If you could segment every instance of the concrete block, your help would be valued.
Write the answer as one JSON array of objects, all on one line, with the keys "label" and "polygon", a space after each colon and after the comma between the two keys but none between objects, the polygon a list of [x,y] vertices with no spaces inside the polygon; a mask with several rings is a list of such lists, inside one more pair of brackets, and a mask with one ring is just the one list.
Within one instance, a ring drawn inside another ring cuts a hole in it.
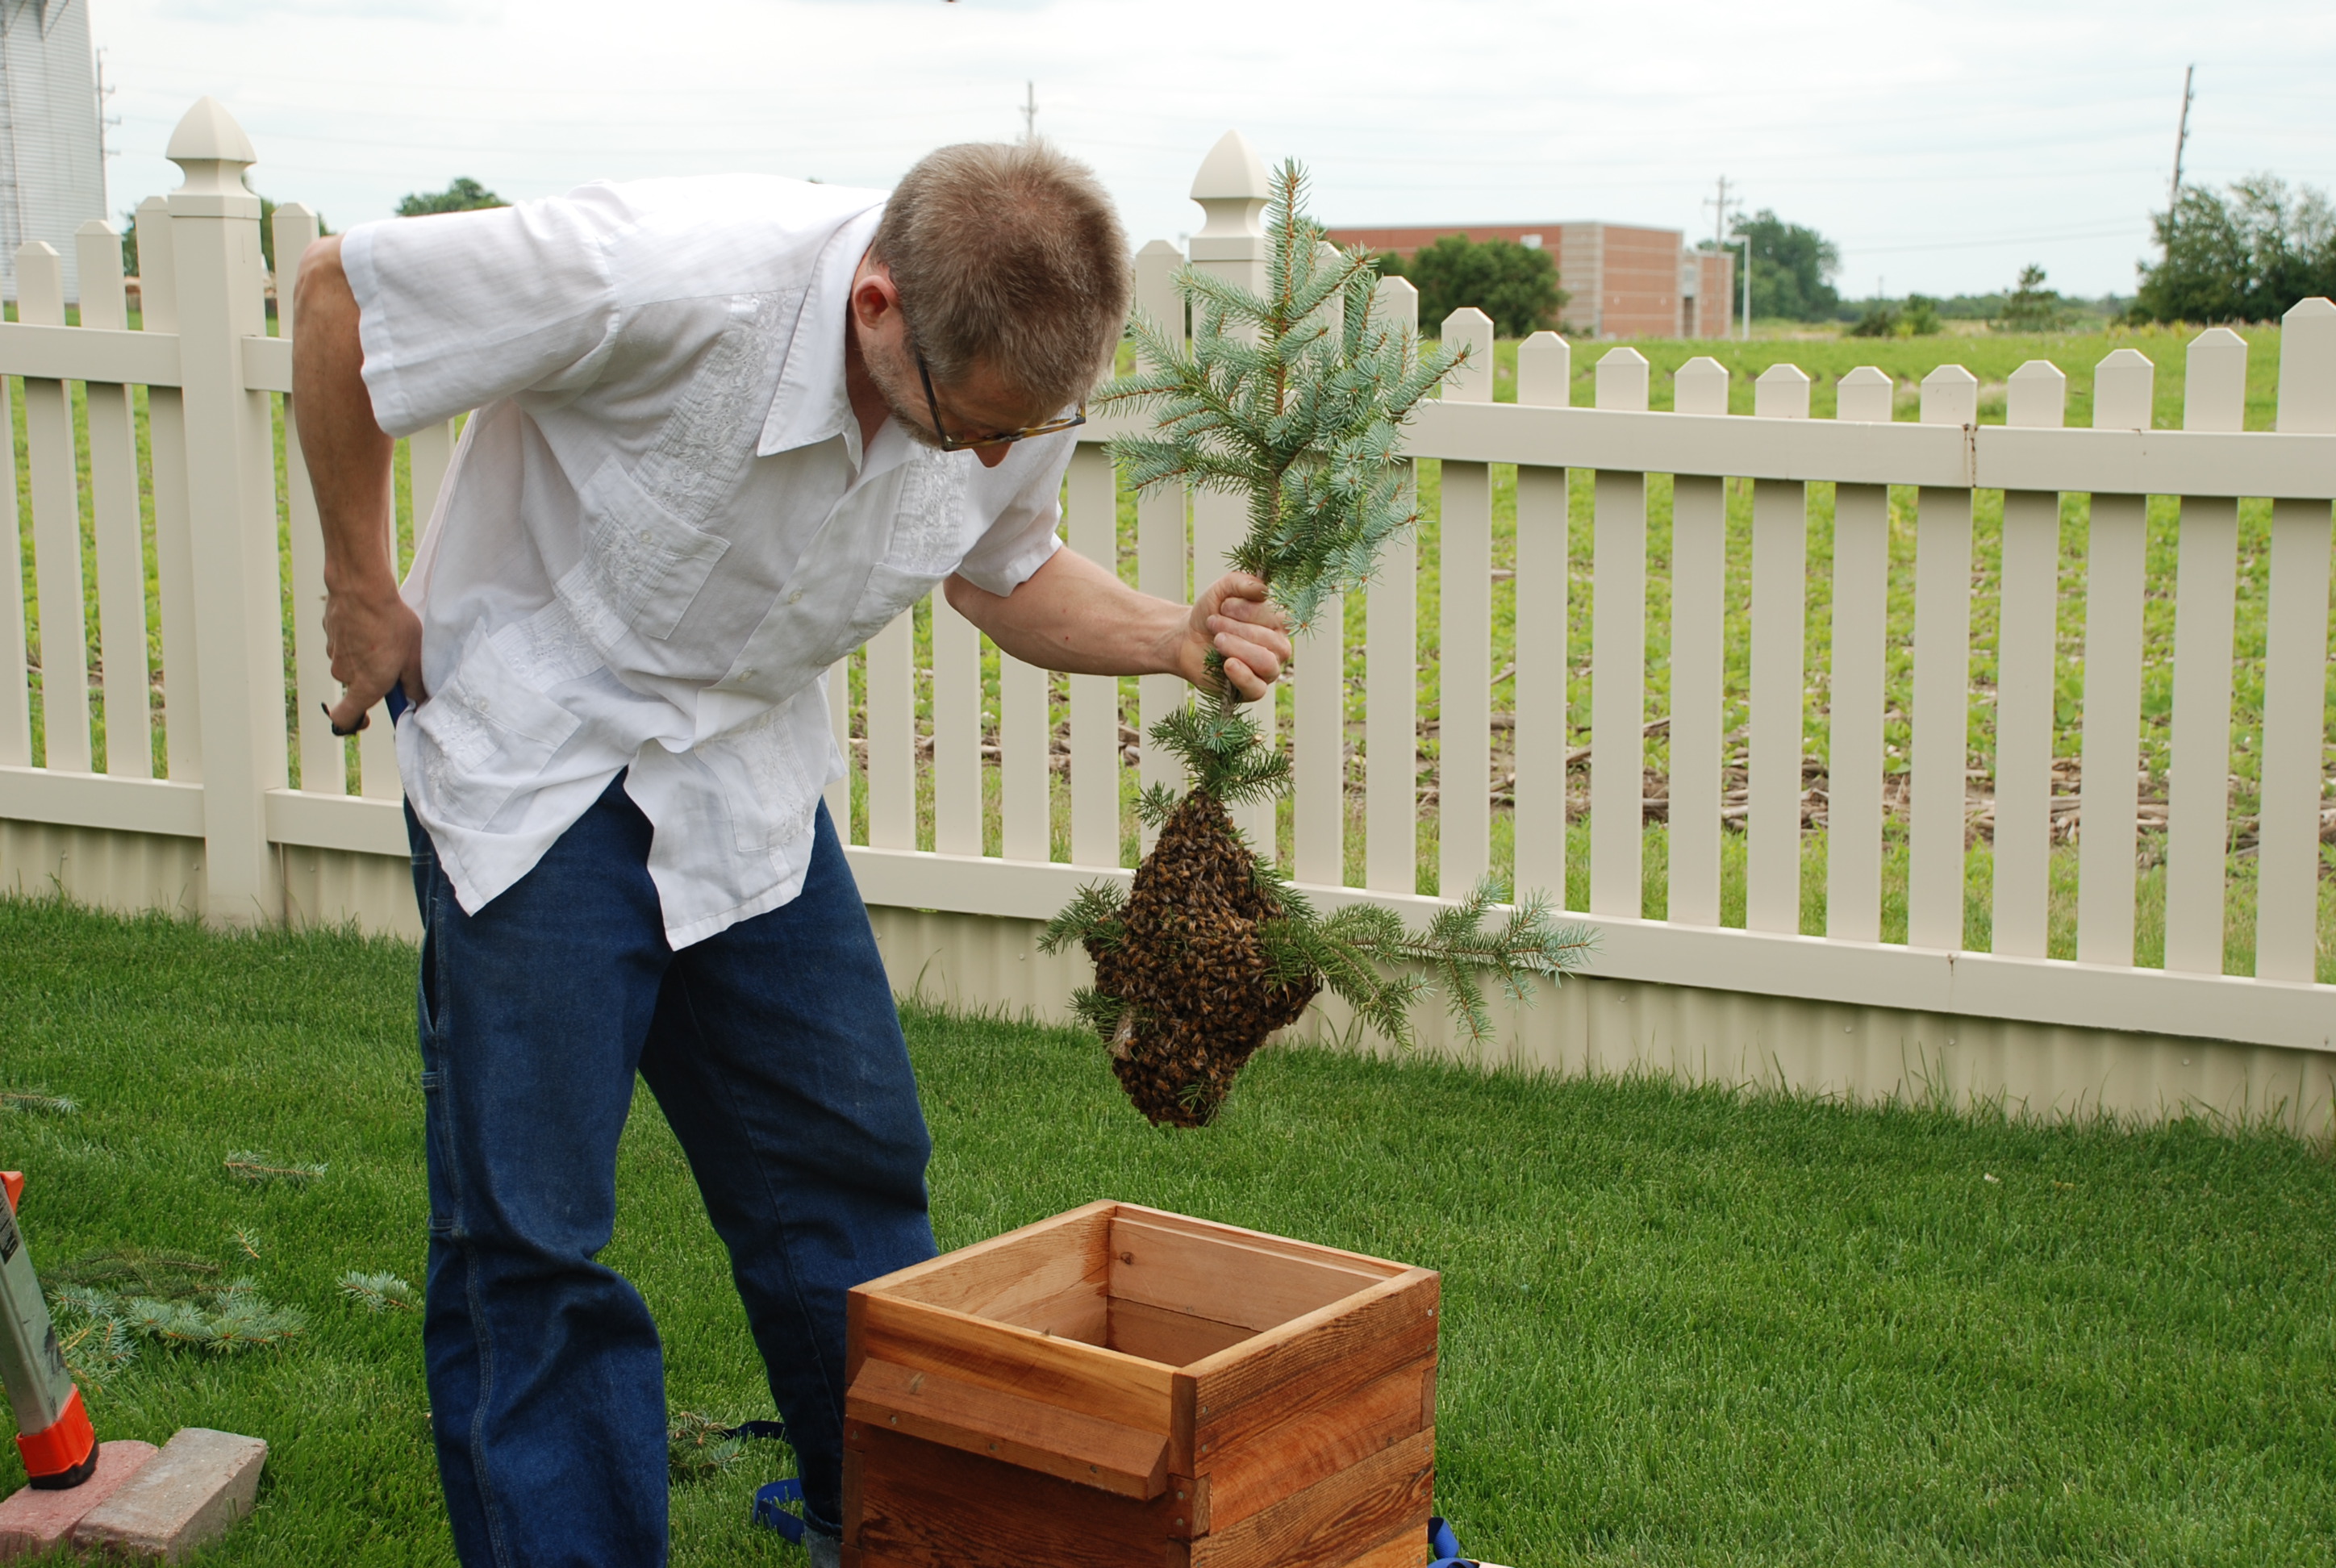
[{"label": "concrete block", "polygon": [[118,1440],[100,1444],[96,1471],[77,1487],[63,1490],[41,1490],[26,1485],[0,1505],[0,1560],[47,1553],[57,1548],[86,1514],[112,1495],[158,1452],[154,1445],[136,1440]]},{"label": "concrete block", "polygon": [[252,1509],[268,1446],[262,1440],[209,1429],[182,1428],[128,1481],[83,1518],[72,1534],[77,1548],[154,1559],[173,1565],[220,1535]]}]

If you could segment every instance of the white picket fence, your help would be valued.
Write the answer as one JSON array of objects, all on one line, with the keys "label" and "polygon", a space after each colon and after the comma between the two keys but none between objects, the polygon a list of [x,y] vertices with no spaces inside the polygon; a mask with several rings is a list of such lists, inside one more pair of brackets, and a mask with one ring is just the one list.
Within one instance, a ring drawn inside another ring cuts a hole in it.
[{"label": "white picket fence", "polygon": [[[1649,412],[1650,366],[1628,347],[1598,361],[1595,407],[1569,406],[1570,346],[1544,332],[1521,346],[1515,404],[1492,402],[1490,322],[1464,310],[1444,330],[1479,345],[1479,365],[1416,419],[1409,453],[1441,463],[1439,625],[1420,636],[1416,545],[1398,547],[1368,592],[1361,775],[1350,777],[1341,613],[1332,607],[1293,673],[1294,874],[1326,903],[1362,897],[1412,911],[1422,812],[1416,677],[1424,639],[1441,661],[1435,850],[1442,890],[1466,887],[1492,864],[1494,723],[1513,729],[1514,873],[1519,886],[1562,890],[1567,850],[1569,598],[1591,595],[1588,909],[1601,941],[1595,980],[1514,1019],[1517,1056],[1543,1066],[1659,1068],[1855,1094],[1947,1091],[2059,1110],[2205,1108],[2326,1126],[2336,1049],[2336,988],[2314,984],[2336,438],[2336,305],[2312,300],[2285,323],[2277,433],[2243,431],[2246,342],[2217,328],[2190,346],[2183,430],[2152,430],[2153,365],[2125,348],[2098,368],[2092,429],[2063,429],[2064,375],[2039,360],[2010,378],[2006,426],[1978,424],[1976,379],[1949,365],[1922,383],[1919,422],[1893,422],[1894,385],[1878,369],[1845,375],[1834,420],[1811,420],[1808,376],[1783,365],[1759,377],[1753,416],[1728,415],[1727,371],[1704,358],[1678,372],[1672,413]],[[0,327],[0,375],[23,377],[39,613],[42,765],[34,766],[23,611],[15,580],[0,589],[0,884],[239,923],[302,920],[413,930],[395,769],[385,723],[365,732],[355,775],[317,714],[332,686],[317,623],[321,550],[301,463],[274,446],[271,398],[290,392],[291,298],[268,336],[249,141],[206,99],[170,144],[187,183],[137,210],[145,319],[126,330],[116,235],[96,224],[81,235],[82,326],[66,328],[54,259],[37,245],[20,252],[21,322]],[[1081,960],[1040,958],[1031,933],[1081,883],[1122,867],[1123,717],[1114,680],[1069,679],[1069,861],[1051,862],[1049,677],[1002,657],[993,746],[986,743],[979,635],[937,595],[930,605],[930,735],[920,737],[910,618],[877,635],[864,653],[864,733],[832,701],[841,744],[865,746],[865,821],[841,784],[829,798],[902,988],[1057,1017]],[[2239,497],[2272,502],[2254,976],[2223,975]],[[2147,497],[2180,497],[2164,969],[2134,965]],[[2088,497],[2077,959],[2046,958],[2059,517],[2064,495]],[[1962,952],[1974,492],[2003,492],[1991,952]],[[1882,940],[1888,486],[1918,487],[1906,942]],[[1667,920],[1641,919],[1650,473],[1671,475]],[[1803,827],[1808,485],[1835,490],[1827,797],[1822,829]],[[1741,804],[1723,804],[1725,486],[1753,485],[1747,763]],[[1191,261],[1247,281],[1260,272],[1263,169],[1231,135],[1201,166]],[[1167,496],[1137,504],[1137,584],[1181,599],[1189,569],[1211,575],[1242,524],[1236,501]],[[1119,560],[1118,492],[1102,419],[1085,431],[1065,491],[1069,545],[1107,564]],[[1505,716],[1492,712],[1494,465],[1515,465],[1515,695]],[[156,777],[145,722],[149,590],[160,605],[167,777]],[[1825,934],[1799,935],[1801,844],[1809,830],[1827,837]],[[1720,927],[1722,840],[1731,814],[1747,835],[1747,928]],[[1594,472],[1593,574],[1568,560],[1568,470]],[[414,517],[426,517],[453,453],[448,428],[410,442]],[[1156,241],[1138,256],[1139,306],[1174,319],[1176,249]],[[102,677],[68,651],[84,647],[84,539],[95,560]],[[103,773],[92,773],[92,692],[133,703],[141,723],[104,725]],[[277,255],[297,257],[316,219],[295,204],[275,213]],[[66,384],[86,385],[86,520]],[[919,751],[930,747],[931,850],[919,849]],[[147,388],[151,453],[141,482],[130,387]],[[1000,854],[984,854],[985,769],[996,768]],[[1181,698],[1172,677],[1144,678],[1142,725]],[[1352,814],[1361,818],[1363,886],[1339,885]],[[145,574],[141,495],[151,496],[154,577]],[[288,695],[282,636],[287,591],[296,631]],[[0,550],[17,549],[15,509],[0,506]]]}]

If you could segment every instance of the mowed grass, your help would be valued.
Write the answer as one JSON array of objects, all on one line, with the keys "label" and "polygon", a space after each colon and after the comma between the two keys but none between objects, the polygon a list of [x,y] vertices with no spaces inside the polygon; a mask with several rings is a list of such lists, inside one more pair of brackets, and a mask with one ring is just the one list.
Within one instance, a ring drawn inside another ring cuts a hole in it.
[{"label": "mowed grass", "polygon": [[[1436,1267],[1446,1276],[1436,1498],[1471,1551],[1506,1563],[2327,1563],[2336,1559],[2336,1176],[2324,1152],[2275,1134],[2206,1127],[2039,1126],[1911,1106],[1864,1108],[1633,1081],[1552,1081],[1290,1049],[1259,1057],[1217,1126],[1196,1135],[1153,1133],[1127,1110],[1092,1042],[1063,1031],[914,1011],[906,1019],[938,1147],[931,1182],[941,1242],[957,1246],[1101,1195],[1123,1198]],[[422,1278],[425,1203],[408,947],[317,932],[238,937],[21,901],[0,903],[0,1087],[73,1096],[76,1115],[0,1113],[0,1163],[27,1172],[26,1235],[44,1264],[125,1245],[200,1252],[310,1315],[307,1335],[285,1349],[223,1358],[149,1349],[89,1401],[103,1435],[162,1439],[182,1424],[251,1432],[272,1444],[258,1513],[206,1561],[232,1564],[442,1563],[451,1559],[428,1444],[416,1316],[365,1313],[335,1288],[348,1269]],[[654,1104],[643,1096],[623,1145],[614,1264],[639,1284],[664,1327],[673,1407],[735,1419],[769,1414],[759,1366],[686,1168]],[[744,1523],[749,1496],[784,1452],[765,1445],[746,1466],[675,1491],[674,1561],[681,1565],[800,1561]],[[244,1186],[220,1166],[238,1148],[328,1167],[306,1186]]]}]

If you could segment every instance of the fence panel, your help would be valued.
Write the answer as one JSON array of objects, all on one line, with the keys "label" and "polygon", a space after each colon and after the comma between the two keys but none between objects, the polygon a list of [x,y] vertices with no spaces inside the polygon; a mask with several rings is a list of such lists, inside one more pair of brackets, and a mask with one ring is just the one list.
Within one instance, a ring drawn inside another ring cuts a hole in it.
[{"label": "fence panel", "polygon": [[868,843],[876,849],[916,849],[916,785],[912,619],[905,610],[867,642],[865,660]]},{"label": "fence panel", "polygon": [[[2219,975],[2223,969],[2225,858],[2228,848],[2233,658],[2237,576],[2237,501],[2234,495],[2183,498],[2177,559],[2174,710],[2168,775],[2166,898],[2165,963],[2169,969]],[[2243,428],[2247,345],[2229,328],[2212,328],[2189,345],[2185,380],[2185,430],[2235,431]]]},{"label": "fence panel", "polygon": [[[1886,485],[1841,482],[1835,486],[1832,638],[1827,774],[1827,937],[1874,943],[1880,940],[1890,505]],[[1844,376],[1837,389],[1836,422],[1888,425],[1893,418],[1894,381],[1876,366],[1861,366]]]},{"label": "fence panel", "polygon": [[[1762,478],[1754,482],[1751,570],[1749,720],[1747,813],[1747,924],[1749,929],[1791,934],[1799,930],[1799,848],[1803,792],[1805,648],[1807,501],[1806,483]],[[1806,421],[1809,415],[1810,381],[1797,367],[1779,364],[1764,372],[1756,385],[1755,417]]]},{"label": "fence panel", "polygon": [[[1561,908],[1565,902],[1569,735],[1568,732],[1569,476],[1565,469],[1520,464],[1516,479],[1514,845],[1515,886],[1522,891],[1543,891]],[[1521,405],[1565,406],[1570,403],[1571,348],[1554,333],[1540,332],[1519,346],[1517,397]]]}]

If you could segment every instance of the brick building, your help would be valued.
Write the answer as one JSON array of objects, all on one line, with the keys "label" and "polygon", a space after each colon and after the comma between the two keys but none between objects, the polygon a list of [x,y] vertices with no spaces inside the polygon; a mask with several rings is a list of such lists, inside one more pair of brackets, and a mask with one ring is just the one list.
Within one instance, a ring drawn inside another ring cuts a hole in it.
[{"label": "brick building", "polygon": [[1438,239],[1457,233],[1477,242],[1502,239],[1550,251],[1569,301],[1560,314],[1568,335],[1590,337],[1660,336],[1724,337],[1731,331],[1735,256],[1688,249],[1679,231],[1590,222],[1571,223],[1450,225],[1399,228],[1331,228],[1328,235],[1336,243],[1397,253],[1406,259]]}]

